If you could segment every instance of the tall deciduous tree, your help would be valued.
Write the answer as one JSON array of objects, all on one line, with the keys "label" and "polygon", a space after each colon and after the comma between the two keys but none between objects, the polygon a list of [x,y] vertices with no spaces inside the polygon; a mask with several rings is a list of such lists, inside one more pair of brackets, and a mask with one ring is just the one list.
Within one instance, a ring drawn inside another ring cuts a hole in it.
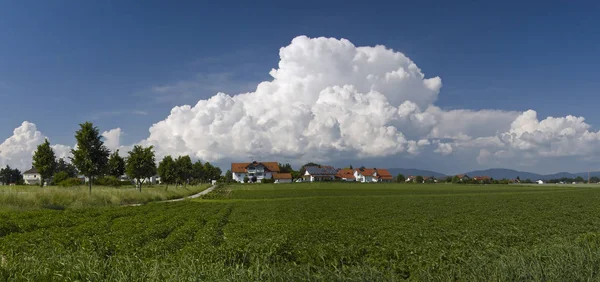
[{"label": "tall deciduous tree", "polygon": [[194,181],[204,182],[205,178],[204,164],[199,160],[193,164],[193,168],[192,177],[196,180]]},{"label": "tall deciduous tree", "polygon": [[192,176],[193,172],[193,165],[190,157],[186,155],[187,156],[179,156],[175,161],[177,183],[181,185],[182,183],[186,186],[188,181],[191,176]]},{"label": "tall deciduous tree", "polygon": [[153,145],[145,148],[139,145],[135,145],[133,150],[129,152],[129,156],[126,163],[126,172],[129,177],[135,180],[137,185],[140,192],[142,191],[142,185],[145,179],[155,176],[157,170],[155,162],[155,157],[153,149]]},{"label": "tall deciduous tree", "polygon": [[55,174],[61,172],[67,173],[66,174],[68,178],[73,178],[77,177],[78,174],[77,169],[73,164],[67,162],[62,158],[61,158],[57,161],[57,165],[55,170]]},{"label": "tall deciduous tree", "polygon": [[40,185],[43,187],[45,181],[49,181],[49,180],[53,175],[56,168],[56,161],[54,152],[50,145],[50,144],[47,138],[43,143],[38,146],[33,156],[33,165],[41,176]]},{"label": "tall deciduous tree", "polygon": [[76,132],[75,137],[77,141],[77,148],[71,150],[73,157],[71,158],[72,162],[84,176],[88,177],[89,187],[90,194],[92,190],[92,183],[94,178],[104,172],[108,161],[109,151],[106,147],[99,132],[98,128],[89,122],[86,122],[80,125],[80,129]]},{"label": "tall deciduous tree", "polygon": [[112,154],[110,156],[107,166],[107,174],[113,176],[117,178],[121,177],[125,172],[125,161],[119,154],[119,150],[117,150]]},{"label": "tall deciduous tree", "polygon": [[176,181],[177,177],[177,172],[175,162],[172,157],[170,155],[166,156],[165,156],[161,162],[159,162],[158,168],[157,170],[162,182],[166,184],[166,190],[168,189],[168,185],[173,183]]},{"label": "tall deciduous tree", "polygon": [[226,183],[231,183],[233,180],[233,175],[231,171],[232,170],[227,170],[225,174],[225,179]]}]

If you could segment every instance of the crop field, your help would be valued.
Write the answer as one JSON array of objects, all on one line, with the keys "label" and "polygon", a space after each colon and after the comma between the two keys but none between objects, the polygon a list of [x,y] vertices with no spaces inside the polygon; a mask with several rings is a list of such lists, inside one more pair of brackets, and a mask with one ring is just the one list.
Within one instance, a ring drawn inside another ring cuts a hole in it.
[{"label": "crop field", "polygon": [[56,210],[88,208],[92,207],[115,206],[133,204],[141,204],[156,201],[166,200],[188,196],[202,191],[209,187],[209,184],[175,188],[172,184],[168,189],[163,185],[143,186],[141,193],[133,186],[123,186],[118,188],[105,186],[93,186],[92,190],[92,194],[90,194],[87,186],[71,187],[56,187],[54,186],[42,188],[38,186],[0,186],[0,212],[5,211],[18,211],[42,209],[52,209]]},{"label": "crop field", "polygon": [[600,189],[590,187],[461,185],[442,184],[424,185],[388,184],[304,183],[300,184],[223,186],[201,199],[172,203],[153,203],[138,207],[105,207],[84,209],[44,210],[0,213],[0,280],[57,281],[83,280],[152,281],[262,281],[266,280],[287,281],[308,280],[312,281],[363,280],[388,281],[408,280],[421,281],[577,281],[600,280]]}]

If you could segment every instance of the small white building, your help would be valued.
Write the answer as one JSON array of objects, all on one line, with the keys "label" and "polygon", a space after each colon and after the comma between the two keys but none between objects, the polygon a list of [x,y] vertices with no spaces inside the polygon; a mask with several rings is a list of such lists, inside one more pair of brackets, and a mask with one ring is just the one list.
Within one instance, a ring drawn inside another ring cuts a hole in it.
[{"label": "small white building", "polygon": [[35,167],[32,167],[31,169],[24,172],[23,175],[23,179],[25,184],[30,185],[40,185],[41,177],[41,175]]},{"label": "small white building", "polygon": [[291,173],[274,173],[273,175],[274,183],[292,183],[292,177]]},{"label": "small white building", "polygon": [[256,182],[260,183],[262,179],[269,179],[273,178],[273,175],[280,172],[279,163],[277,162],[257,162],[255,161],[251,163],[232,163],[231,166],[232,177],[235,182],[244,183],[244,180],[247,176],[250,182],[254,176],[256,178]]},{"label": "small white building", "polygon": [[544,184],[544,181],[543,180],[539,180],[538,179],[537,184]]}]

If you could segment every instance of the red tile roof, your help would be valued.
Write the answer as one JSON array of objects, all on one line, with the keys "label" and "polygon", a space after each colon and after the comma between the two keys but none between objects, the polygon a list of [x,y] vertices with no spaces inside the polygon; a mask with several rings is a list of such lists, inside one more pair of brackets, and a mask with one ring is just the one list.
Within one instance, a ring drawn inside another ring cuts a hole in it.
[{"label": "red tile roof", "polygon": [[355,179],[354,172],[354,170],[352,169],[339,169],[336,175],[337,178],[354,179]]},{"label": "red tile roof", "polygon": [[292,177],[291,173],[273,173],[273,178],[276,179],[292,179]]},{"label": "red tile roof", "polygon": [[378,173],[380,179],[387,180],[393,180],[393,177],[390,172],[386,169],[377,169],[377,175]]},{"label": "red tile roof", "polygon": [[267,170],[271,171],[272,172],[278,172],[280,171],[279,164],[278,162],[254,162],[250,163],[232,163],[231,166],[231,171],[235,173],[243,173],[247,172],[247,167],[251,165],[256,165],[254,166],[261,164],[265,166]]}]

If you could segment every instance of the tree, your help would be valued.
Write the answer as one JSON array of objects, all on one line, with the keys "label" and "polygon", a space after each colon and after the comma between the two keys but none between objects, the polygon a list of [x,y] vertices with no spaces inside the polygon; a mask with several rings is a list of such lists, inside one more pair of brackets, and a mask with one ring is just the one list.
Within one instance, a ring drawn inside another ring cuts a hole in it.
[{"label": "tree", "polygon": [[13,183],[20,185],[23,184],[23,176],[21,172],[17,169],[13,169],[8,166],[8,165],[4,168],[0,169],[0,182],[4,183],[6,185]]},{"label": "tree", "polygon": [[125,173],[125,161],[119,154],[119,150],[117,150],[112,154],[111,154],[107,164],[107,174],[113,176],[118,179],[120,177]]},{"label": "tree", "polygon": [[53,175],[56,167],[56,160],[54,152],[50,145],[48,139],[45,139],[44,143],[40,144],[37,148],[33,156],[33,165],[41,176],[40,183],[41,187],[43,187],[45,181],[50,179]]},{"label": "tree", "polygon": [[225,174],[225,182],[227,183],[231,183],[233,180],[233,175],[231,171],[232,170],[227,170]]},{"label": "tree", "polygon": [[67,162],[62,158],[61,158],[57,161],[57,165],[55,170],[55,174],[59,173],[60,172],[65,172],[68,176],[70,178],[76,178],[78,174],[77,169],[73,164]]},{"label": "tree", "polygon": [[212,180],[217,180],[221,176],[222,172],[220,168],[214,166],[208,162],[207,161],[204,165],[205,180],[208,182],[209,182]]},{"label": "tree", "polygon": [[156,170],[155,157],[153,149],[153,145],[145,148],[140,145],[135,145],[133,150],[129,152],[129,156],[126,163],[126,172],[129,177],[135,180],[137,185],[140,192],[142,191],[142,185],[145,180],[146,179],[156,175]]},{"label": "tree", "polygon": [[584,181],[583,177],[579,176],[578,175],[575,179],[575,182],[580,183],[584,182]]},{"label": "tree", "polygon": [[417,183],[423,183],[424,179],[422,176],[416,176],[415,181]]},{"label": "tree", "polygon": [[196,180],[194,181],[200,182],[204,182],[205,175],[204,168],[204,164],[199,160],[193,164],[192,174],[192,178]]},{"label": "tree", "polygon": [[185,155],[187,156],[179,156],[175,161],[176,181],[180,186],[183,182],[186,186],[188,181],[191,176],[192,176],[193,172],[193,165],[191,160],[189,156]]},{"label": "tree", "polygon": [[250,180],[248,176],[245,176],[243,180],[244,183],[249,183]]},{"label": "tree", "polygon": [[290,173],[294,170],[293,169],[289,163],[283,164],[279,163],[280,171],[282,173]]},{"label": "tree", "polygon": [[453,178],[449,176],[448,175],[445,179],[445,182],[448,183],[452,183],[453,182]]},{"label": "tree", "polygon": [[90,195],[92,190],[92,183],[94,178],[104,172],[108,161],[109,151],[106,147],[99,132],[98,128],[88,121],[80,125],[80,129],[76,132],[75,137],[77,141],[76,149],[71,149],[72,156],[71,161],[84,176],[88,177]]},{"label": "tree", "polygon": [[600,182],[600,178],[596,176],[594,176],[590,178],[590,182],[592,183],[596,183]]},{"label": "tree", "polygon": [[396,182],[400,183],[404,183],[406,179],[404,175],[400,173],[401,174],[398,174],[396,178]]},{"label": "tree", "polygon": [[173,183],[176,181],[177,177],[177,172],[175,164],[175,162],[172,157],[170,155],[166,156],[165,156],[161,162],[159,162],[158,168],[157,170],[162,182],[166,184],[166,190],[168,189],[168,185]]},{"label": "tree", "polygon": [[62,182],[70,178],[67,172],[65,171],[60,171],[55,173],[54,173],[53,177],[53,181],[54,185],[57,185]]}]

